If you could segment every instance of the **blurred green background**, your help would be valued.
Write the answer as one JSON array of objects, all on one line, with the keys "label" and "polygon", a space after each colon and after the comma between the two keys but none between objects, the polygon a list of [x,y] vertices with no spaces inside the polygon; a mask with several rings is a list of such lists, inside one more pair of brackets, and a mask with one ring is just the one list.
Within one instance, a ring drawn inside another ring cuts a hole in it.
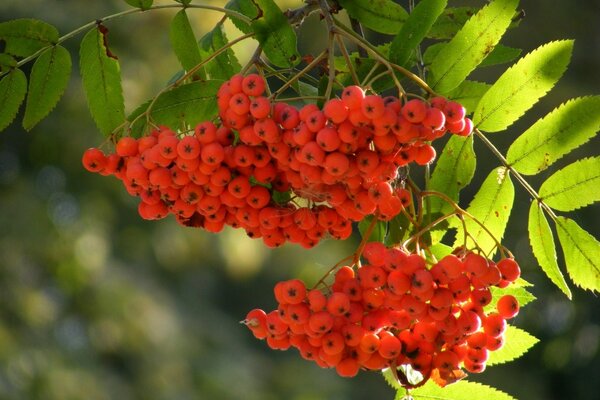
[{"label": "blurred green background", "polygon": [[[142,221],[136,214],[136,200],[129,197],[116,179],[90,174],[81,167],[81,152],[104,141],[88,114],[77,69],[78,38],[64,43],[73,52],[75,73],[65,95],[50,117],[28,134],[16,122],[0,135],[0,399],[261,399],[315,400],[320,399],[393,399],[393,392],[377,373],[362,373],[355,379],[344,379],[301,359],[295,351],[273,352],[238,323],[252,307],[273,308],[272,286],[279,280],[298,276],[312,283],[337,261],[352,252],[357,238],[345,242],[325,241],[309,252],[291,244],[272,251],[232,229],[217,235],[181,227],[171,218],[157,222]],[[539,299],[524,309],[514,322],[542,340],[520,360],[490,369],[471,379],[491,384],[523,400],[600,399],[600,301],[596,295],[574,288],[574,301],[569,301],[543,276],[530,252],[525,221],[530,199],[517,187],[517,200],[505,241],[521,262],[524,278],[536,284],[532,291]],[[505,43],[529,51],[550,40],[576,38],[572,65],[559,85],[507,133],[490,136],[502,151],[531,123],[568,98],[600,93],[600,6],[597,0],[569,2],[521,1],[526,17],[519,28],[508,33]],[[168,25],[174,10],[146,12],[108,23],[110,44],[121,64],[128,111],[156,93],[179,68],[168,41]],[[53,23],[63,34],[89,21],[128,8],[121,0],[1,0],[0,21],[21,17],[38,18]],[[487,173],[498,164],[488,151],[478,145],[478,176],[461,198],[465,205]],[[584,227],[600,237],[600,214],[595,206],[571,216]],[[301,53],[312,52],[322,35],[316,20],[299,34]],[[192,9],[194,27],[199,37],[222,16]],[[598,138],[559,163],[563,166],[579,157],[598,154]],[[477,74],[478,79],[492,81],[503,68],[491,68]],[[253,49],[235,47],[241,60]],[[283,8],[300,4],[299,0],[279,1]],[[537,188],[544,176],[531,180]],[[474,1],[450,4],[482,4]]]}]

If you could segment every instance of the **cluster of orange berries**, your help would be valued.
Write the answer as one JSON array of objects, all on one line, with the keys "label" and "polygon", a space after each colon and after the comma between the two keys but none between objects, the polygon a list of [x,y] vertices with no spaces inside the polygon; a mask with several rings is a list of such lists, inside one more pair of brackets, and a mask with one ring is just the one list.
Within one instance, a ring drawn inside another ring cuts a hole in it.
[{"label": "cluster of orange berries", "polygon": [[258,309],[251,310],[243,321],[257,338],[266,340],[270,348],[283,350],[296,347],[303,358],[314,361],[323,368],[335,368],[338,374],[345,377],[355,376],[361,369],[374,370],[407,365],[420,372],[426,380],[433,375],[438,379],[451,381],[463,368],[469,372],[478,373],[484,371],[489,353],[503,346],[507,319],[514,317],[519,312],[519,303],[513,295],[505,294],[493,305],[491,287],[506,287],[520,276],[520,268],[513,258],[504,258],[496,263],[474,252],[460,249],[445,257],[428,269],[424,257],[394,248],[387,248],[379,241],[366,244],[363,254],[366,264],[356,270],[345,265],[336,272],[334,281],[325,293],[318,289],[308,290],[302,281],[294,279],[278,283],[274,290],[279,307],[268,313]]},{"label": "cluster of orange berries", "polygon": [[419,99],[410,100],[403,105],[398,98],[367,95],[357,85],[344,88],[340,99],[329,100],[321,111],[314,103],[299,109],[282,102],[271,102],[264,94],[266,83],[260,75],[252,74],[247,76],[237,75],[222,85],[218,93],[220,123],[202,122],[195,127],[194,134],[181,136],[167,127],[162,127],[141,138],[123,137],[117,142],[115,153],[107,155],[94,147],[83,154],[83,165],[90,171],[118,177],[131,195],[140,197],[138,211],[143,219],[159,219],[173,213],[182,225],[198,227],[217,233],[226,225],[245,229],[250,237],[261,238],[271,248],[289,241],[310,248],[327,234],[338,239],[348,238],[352,231],[352,222],[376,213],[382,220],[394,218],[411,199],[410,192],[394,185],[398,178],[398,168],[413,161],[423,165],[433,160],[436,151],[427,143],[448,132],[469,135],[473,127],[460,104],[436,97],[428,103]]}]

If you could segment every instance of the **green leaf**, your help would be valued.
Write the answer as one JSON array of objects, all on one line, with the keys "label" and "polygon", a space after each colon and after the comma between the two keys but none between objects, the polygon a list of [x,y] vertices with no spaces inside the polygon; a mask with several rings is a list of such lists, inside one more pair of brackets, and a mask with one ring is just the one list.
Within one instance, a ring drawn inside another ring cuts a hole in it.
[{"label": "green leaf", "polygon": [[[373,229],[367,241],[370,242],[376,241],[378,242],[382,242],[385,240],[387,228],[387,224],[383,221],[376,221]],[[373,216],[368,216],[359,222],[358,227],[360,233],[362,238],[367,232],[373,220]]]},{"label": "green leaf", "polygon": [[[185,9],[183,9],[176,14],[170,24],[169,36],[172,47],[176,56],[184,70],[189,71],[197,65],[201,63],[202,59],[199,47]],[[195,75],[202,79],[206,79],[203,68]]]},{"label": "green leaf", "polygon": [[554,237],[547,220],[538,202],[534,200],[530,207],[528,223],[529,237],[530,243],[534,254],[539,263],[541,268],[552,282],[571,300],[572,294],[558,265]]},{"label": "green leaf", "polygon": [[522,51],[521,49],[505,46],[501,44],[497,44],[492,51],[492,52],[487,55],[483,61],[479,64],[479,68],[484,67],[507,63],[513,61],[518,57],[519,57]]},{"label": "green leaf", "polygon": [[4,53],[0,53],[0,71],[3,71],[18,67],[17,66],[17,60],[12,56],[8,54]]},{"label": "green leaf", "polygon": [[555,85],[565,71],[570,60],[573,46],[573,40],[563,40],[549,43],[538,48],[519,60],[516,64],[503,73],[481,100],[474,114],[473,121],[476,126],[483,131],[492,132],[502,131],[512,124],[528,110]]},{"label": "green leaf", "polygon": [[528,291],[525,287],[512,284],[505,288],[491,287],[492,296],[492,301],[489,305],[484,308],[486,312],[490,311],[495,310],[497,301],[504,295],[508,294],[514,296],[518,300],[520,307],[523,307],[536,299],[536,297]]},{"label": "green leaf", "polygon": [[569,100],[539,120],[515,140],[508,150],[507,157],[509,164],[522,174],[536,174],[544,170],[566,154],[590,140],[600,129],[600,96],[588,96]]},{"label": "green leaf", "polygon": [[72,65],[70,54],[64,47],[57,45],[43,52],[34,64],[30,75],[29,90],[23,122],[23,126],[26,130],[30,130],[54,108],[64,92],[68,83],[70,77]]},{"label": "green leaf", "polygon": [[600,291],[600,259],[598,256],[600,253],[600,242],[571,219],[558,216],[555,221],[559,239],[563,250],[565,261],[569,275],[575,284],[584,289],[595,291]]},{"label": "green leaf", "polygon": [[539,191],[539,195],[547,205],[557,210],[564,211],[571,211],[586,206],[595,202],[600,201],[600,157],[595,157],[579,160],[558,171],[548,178],[542,185]]},{"label": "green leaf", "polygon": [[[428,190],[433,190],[444,194],[457,203],[459,196],[459,191],[463,188],[470,182],[474,175],[476,166],[476,157],[473,148],[473,136],[464,137],[456,135],[452,135],[438,159],[434,170],[429,181]],[[453,211],[453,207],[444,200],[435,196],[429,196],[426,200],[428,203],[428,207],[431,222],[438,217],[448,214]],[[445,233],[445,230],[439,231],[435,230],[431,232],[432,242],[439,241]]]},{"label": "green leaf", "polygon": [[494,0],[484,7],[466,22],[459,32],[445,45],[432,61],[430,68],[431,73],[430,86],[437,92],[443,94],[447,93],[458,86],[482,61],[493,49],[509,26],[519,0]]},{"label": "green leaf", "polygon": [[150,115],[152,120],[158,124],[163,124],[174,128],[179,127],[183,121],[188,125],[193,125],[214,118],[217,113],[216,93],[223,82],[219,80],[211,80],[209,81],[199,81],[180,86],[164,93],[159,96],[153,106]]},{"label": "green leaf", "polygon": [[27,79],[24,73],[18,69],[13,69],[12,71],[3,77],[0,81],[0,131],[4,130],[14,119],[18,111],[20,106],[24,99],[27,91]]},{"label": "green leaf", "polygon": [[427,35],[427,37],[435,39],[451,39],[463,27],[467,20],[473,16],[477,11],[477,9],[472,7],[449,7],[443,11],[430,30]]},{"label": "green leaf", "polygon": [[532,347],[540,340],[525,331],[516,327],[509,325],[504,333],[505,337],[505,341],[503,345],[499,350],[491,352],[487,361],[487,366],[497,365],[511,361],[520,357]]},{"label": "green leaf", "polygon": [[393,35],[397,34],[408,17],[408,14],[403,7],[391,0],[338,0],[338,2],[347,12],[349,16],[359,21],[363,26],[380,33]]},{"label": "green leaf", "polygon": [[469,80],[465,80],[456,88],[447,94],[447,98],[458,102],[466,108],[468,113],[472,113],[483,96],[489,89],[491,85],[487,83]]},{"label": "green leaf", "polygon": [[[500,241],[503,237],[513,204],[514,198],[514,188],[508,172],[504,167],[499,167],[491,172],[486,179],[470,204],[467,210],[479,223],[468,217],[464,218],[467,231],[471,237],[467,238],[467,247],[472,248],[478,245],[484,253],[490,256],[495,252],[496,243],[493,237]],[[459,230],[454,248],[464,243],[463,233]]]},{"label": "green leaf", "polygon": [[[469,400],[479,399],[492,400],[515,400],[513,397],[494,388],[479,383],[462,380],[454,383],[443,388],[434,383],[430,379],[426,384],[421,387],[411,390],[409,395],[415,400]],[[397,392],[405,394],[404,388]],[[397,395],[396,399],[402,398]]]},{"label": "green leaf", "polygon": [[421,42],[434,23],[445,8],[447,4],[447,0],[423,0],[418,3],[409,16],[392,42],[390,50],[390,61],[399,65],[406,65],[415,51],[416,48]]},{"label": "green leaf", "polygon": [[141,8],[142,10],[146,10],[150,8],[153,4],[153,0],[124,0],[125,2],[134,7]]},{"label": "green leaf", "polygon": [[281,10],[273,0],[252,0],[258,11],[257,17],[252,20],[251,26],[256,36],[270,62],[279,67],[291,67],[297,65],[301,59],[297,49],[297,38],[294,30]]},{"label": "green leaf", "polygon": [[[258,10],[251,0],[231,0],[226,4],[225,8],[239,13],[248,17],[252,20],[256,19],[260,15]],[[245,34],[252,32],[252,27],[247,23],[238,18],[229,15],[229,18],[238,29]]]},{"label": "green leaf", "polygon": [[401,213],[388,222],[388,232],[386,238],[385,244],[389,246],[394,246],[399,244],[404,241],[408,237],[410,230],[411,224],[408,218],[402,213]]},{"label": "green leaf", "polygon": [[90,111],[100,131],[107,136],[124,121],[124,102],[121,83],[119,60],[108,50],[106,37],[107,29],[101,25],[86,34],[81,43],[80,50],[80,70]]},{"label": "green leaf", "polygon": [[[240,71],[241,67],[232,49],[230,48],[206,64],[205,68],[210,78],[213,79],[227,80]],[[228,43],[223,24],[219,23],[200,40],[201,56],[205,59]]]},{"label": "green leaf", "polygon": [[43,21],[32,19],[16,19],[9,21],[0,23],[0,39],[5,42],[4,52],[20,57],[26,57],[45,47],[58,43],[59,34],[58,30],[53,26]]},{"label": "green leaf", "polygon": [[188,5],[190,4],[192,0],[174,0],[177,2],[184,5]]}]

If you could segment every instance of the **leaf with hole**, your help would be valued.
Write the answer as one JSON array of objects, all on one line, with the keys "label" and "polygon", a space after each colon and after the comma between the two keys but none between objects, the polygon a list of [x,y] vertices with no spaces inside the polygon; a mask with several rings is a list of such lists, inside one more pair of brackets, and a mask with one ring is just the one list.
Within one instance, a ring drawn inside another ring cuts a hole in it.
[{"label": "leaf with hole", "polygon": [[24,117],[23,120],[23,126],[26,130],[30,130],[52,110],[60,99],[66,88],[70,77],[72,65],[70,54],[63,46],[56,45],[43,52],[38,58],[34,64],[31,73]]},{"label": "leaf with hole", "polygon": [[587,96],[569,100],[536,122],[515,140],[508,150],[507,155],[507,162],[520,173],[530,175],[536,174],[546,169],[563,156],[587,142],[596,135],[600,128],[600,96]]},{"label": "leaf with hole", "polygon": [[573,40],[563,40],[549,43],[540,47],[528,54],[502,74],[483,97],[474,112],[473,121],[476,126],[483,131],[492,132],[502,131],[516,121],[556,84],[565,71],[570,60],[573,46]]},{"label": "leaf with hole", "polygon": [[458,32],[439,52],[432,61],[430,66],[431,76],[429,82],[432,89],[441,94],[445,94],[457,87],[486,57],[494,48],[508,28],[519,0],[494,0],[484,7],[468,20]]},{"label": "leaf with hole", "polygon": [[598,256],[600,253],[600,242],[589,233],[583,229],[574,221],[568,218],[558,216],[555,221],[556,228],[563,252],[565,261],[569,275],[575,284],[581,288],[598,292],[600,289],[600,259]]},{"label": "leaf with hole", "polygon": [[27,79],[22,70],[14,69],[0,80],[0,131],[4,130],[14,119],[18,112],[19,108],[25,97],[27,90]]},{"label": "leaf with hole", "polygon": [[533,201],[530,207],[528,221],[529,240],[532,248],[533,253],[539,263],[541,268],[551,281],[569,298],[571,298],[571,292],[563,275],[559,268],[557,260],[556,248],[553,234],[547,220],[541,207],[537,201]]},{"label": "leaf with hole", "polygon": [[357,20],[365,27],[377,32],[392,35],[397,34],[408,17],[408,14],[403,7],[391,0],[338,0],[338,2],[347,12],[349,16]]}]

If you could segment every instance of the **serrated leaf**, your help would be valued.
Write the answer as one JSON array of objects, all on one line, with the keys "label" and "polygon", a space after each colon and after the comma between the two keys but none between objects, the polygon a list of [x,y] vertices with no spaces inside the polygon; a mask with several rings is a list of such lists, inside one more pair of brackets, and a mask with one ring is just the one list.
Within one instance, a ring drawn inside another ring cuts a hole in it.
[{"label": "serrated leaf", "polygon": [[34,19],[17,19],[0,23],[0,39],[5,42],[4,52],[20,57],[26,57],[43,48],[57,43],[59,36],[58,30],[53,26],[45,22]]},{"label": "serrated leaf", "polygon": [[391,387],[397,390],[402,390],[403,388],[402,387],[395,378],[390,368],[385,368],[382,372],[384,379]]},{"label": "serrated leaf", "polygon": [[577,223],[568,218],[558,216],[555,221],[556,223],[556,228],[563,252],[565,261],[569,275],[575,284],[584,289],[595,291],[600,291],[600,263],[598,255],[600,254],[600,242],[589,233],[581,228]]},{"label": "serrated leaf", "polygon": [[482,61],[493,49],[509,26],[519,0],[494,0],[484,7],[466,22],[460,30],[441,50],[432,61],[430,68],[431,73],[430,86],[437,92],[443,94],[447,93],[458,86]]},{"label": "serrated leaf", "polygon": [[[387,230],[387,224],[383,221],[376,221],[374,226],[368,239],[366,240],[369,242],[377,241],[378,242],[384,242]],[[367,232],[373,221],[373,216],[368,216],[359,222],[358,228],[362,238],[367,234]]]},{"label": "serrated leaf", "polygon": [[423,0],[418,3],[409,16],[392,42],[390,49],[390,61],[399,65],[406,65],[415,51],[416,47],[420,44],[446,6],[448,0]]},{"label": "serrated leaf", "polygon": [[573,40],[564,40],[547,43],[528,54],[502,74],[480,101],[473,117],[474,124],[483,131],[495,132],[504,130],[519,118],[553,87],[565,71],[570,60],[573,46]]},{"label": "serrated leaf", "polygon": [[529,238],[533,253],[538,261],[541,268],[551,281],[571,300],[572,294],[558,265],[554,237],[547,220],[538,202],[534,200],[530,207],[528,221]]},{"label": "serrated leaf", "polygon": [[447,98],[458,102],[466,108],[468,114],[472,113],[483,96],[489,89],[491,85],[487,83],[469,80],[465,80],[456,88],[447,94]]},{"label": "serrated leaf", "polygon": [[408,17],[408,14],[403,7],[391,0],[338,0],[338,2],[347,12],[349,16],[359,21],[365,27],[377,32],[393,35],[397,34]]},{"label": "serrated leaf", "polygon": [[477,11],[477,9],[472,7],[449,7],[443,11],[430,30],[427,35],[427,37],[435,39],[450,39],[463,27],[467,20],[473,16]]},{"label": "serrated leaf", "polygon": [[547,168],[564,155],[587,142],[600,130],[600,96],[588,96],[570,100],[552,111],[543,118],[539,120],[515,140],[508,150],[507,155],[507,160],[511,166],[521,173],[529,175],[539,173]]},{"label": "serrated leaf", "polygon": [[70,54],[63,46],[56,45],[41,54],[34,64],[31,72],[27,99],[25,113],[23,120],[23,126],[26,130],[30,130],[54,108],[64,92],[68,83],[72,66]]},{"label": "serrated leaf", "polygon": [[556,210],[565,211],[571,211],[586,206],[595,202],[600,201],[600,157],[594,157],[579,160],[556,172],[545,181],[540,188],[539,194],[545,203]]},{"label": "serrated leaf", "polygon": [[[428,190],[432,190],[443,193],[454,201],[458,201],[459,197],[459,191],[467,185],[473,178],[476,166],[476,157],[473,148],[473,136],[465,137],[456,135],[452,135],[437,161],[433,172],[429,181]],[[450,213],[454,208],[441,198],[434,196],[430,196],[427,198],[431,222],[437,217]],[[435,230],[431,232],[432,243],[434,243],[442,238],[446,230],[438,231]]]},{"label": "serrated leaf", "polygon": [[0,131],[4,130],[14,119],[18,111],[20,106],[24,99],[27,91],[27,79],[24,73],[18,69],[13,69],[12,71],[3,77],[0,81]]},{"label": "serrated leaf", "polygon": [[487,312],[490,311],[495,310],[497,301],[504,295],[508,294],[514,296],[518,300],[520,307],[523,307],[536,299],[536,297],[527,290],[526,287],[512,284],[507,287],[503,288],[493,287],[490,288],[492,293],[492,300],[490,304],[483,309]]},{"label": "serrated leaf", "polygon": [[410,391],[410,396],[415,400],[471,400],[475,399],[498,400],[515,400],[513,397],[492,387],[478,383],[462,380],[454,383],[443,388],[437,385],[430,380],[423,386]]},{"label": "serrated leaf", "polygon": [[518,57],[519,57],[522,51],[521,49],[505,46],[501,44],[497,44],[494,48],[491,53],[487,55],[483,61],[479,64],[479,68],[501,64],[504,64],[513,61]]},{"label": "serrated leaf", "polygon": [[82,40],[80,48],[80,70],[89,108],[97,126],[104,135],[108,135],[119,125],[124,121],[124,101],[122,91],[119,62],[107,47],[106,34],[106,28],[100,26],[89,31]]},{"label": "serrated leaf", "polygon": [[[467,231],[470,236],[467,240],[467,248],[479,246],[482,251],[489,256],[494,255],[496,244],[494,238],[500,241],[503,237],[513,204],[514,198],[514,188],[508,172],[503,166],[495,169],[489,174],[467,209],[470,214],[480,222],[478,223],[468,217],[464,218]],[[464,242],[464,238],[461,226],[458,233],[454,247],[461,246]]]},{"label": "serrated leaf", "polygon": [[[210,78],[213,79],[227,80],[240,71],[241,67],[232,49],[230,48],[206,64],[205,68]],[[223,24],[219,23],[200,40],[201,56],[205,59],[219,49],[229,43],[224,30]]]},{"label": "serrated leaf", "polygon": [[497,365],[511,361],[520,357],[524,354],[540,340],[538,339],[527,332],[514,326],[508,325],[504,334],[505,336],[505,341],[503,345],[499,350],[491,352],[487,361],[486,365],[489,366]]},{"label": "serrated leaf", "polygon": [[141,8],[142,10],[146,10],[150,8],[153,4],[153,0],[124,0],[125,2],[134,7]]},{"label": "serrated leaf", "polygon": [[269,58],[270,62],[279,67],[292,67],[298,64],[301,59],[297,49],[297,38],[294,30],[281,10],[273,0],[251,0],[257,8],[258,13],[256,17],[252,19],[251,26],[256,35],[256,38],[260,43],[265,54]]},{"label": "serrated leaf", "polygon": [[[169,32],[170,42],[176,56],[184,70],[189,71],[202,62],[201,53],[185,9],[183,9],[176,14],[171,22]],[[206,78],[203,68],[195,75],[202,79]]]},{"label": "serrated leaf", "polygon": [[210,120],[216,116],[217,112],[216,94],[223,81],[217,80],[211,80],[209,81],[199,81],[180,86],[164,93],[159,96],[153,106],[150,115],[152,120],[158,124],[162,124],[173,127],[179,127],[183,121],[188,125],[194,125],[202,121]]},{"label": "serrated leaf", "polygon": [[[252,20],[258,17],[259,13],[258,10],[251,0],[231,0],[226,4],[225,8],[239,13],[248,17]],[[229,15],[228,17],[239,30],[245,34],[252,32],[252,27],[247,23],[238,18]]]}]

